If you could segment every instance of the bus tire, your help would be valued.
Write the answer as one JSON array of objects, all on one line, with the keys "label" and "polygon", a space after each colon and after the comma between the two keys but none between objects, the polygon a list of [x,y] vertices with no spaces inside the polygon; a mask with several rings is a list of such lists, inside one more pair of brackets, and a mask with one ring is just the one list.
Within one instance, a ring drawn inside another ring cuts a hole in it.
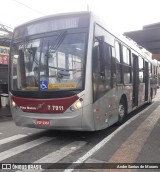
[{"label": "bus tire", "polygon": [[125,103],[124,99],[121,99],[119,104],[118,113],[118,122],[115,124],[120,125],[124,122],[124,120],[126,113],[126,101]]}]

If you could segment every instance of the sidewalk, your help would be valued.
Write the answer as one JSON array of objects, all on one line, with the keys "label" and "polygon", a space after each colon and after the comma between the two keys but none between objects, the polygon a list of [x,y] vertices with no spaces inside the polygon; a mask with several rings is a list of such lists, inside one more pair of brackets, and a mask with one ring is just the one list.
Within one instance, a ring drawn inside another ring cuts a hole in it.
[{"label": "sidewalk", "polygon": [[[131,120],[131,122],[127,121],[119,132],[118,132],[100,149],[88,159],[87,159],[86,163],[121,163],[123,163],[119,165],[125,166],[127,162],[135,167],[131,169],[126,169],[120,168],[122,169],[100,169],[97,171],[111,171],[109,172],[117,171],[115,172],[122,171],[143,172],[147,171],[152,172],[152,171],[156,172],[160,171],[160,89],[159,89],[153,103],[149,107],[133,117]],[[144,166],[144,168],[140,169],[141,164],[143,167],[143,163],[147,163],[149,165]],[[139,162],[140,164],[134,164]],[[151,163],[157,163],[155,164],[150,164]],[[96,171],[98,170],[93,170]]]}]

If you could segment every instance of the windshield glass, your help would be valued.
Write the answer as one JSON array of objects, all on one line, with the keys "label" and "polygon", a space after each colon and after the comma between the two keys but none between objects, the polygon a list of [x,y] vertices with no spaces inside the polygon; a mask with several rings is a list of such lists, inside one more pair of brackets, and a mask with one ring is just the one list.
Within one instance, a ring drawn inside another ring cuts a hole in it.
[{"label": "windshield glass", "polygon": [[69,90],[82,89],[84,79],[84,58],[86,33],[74,33],[70,34],[65,31],[58,35],[27,41],[26,39],[24,42],[15,44],[13,47],[13,51],[11,51],[11,61],[12,67],[11,72],[12,80],[12,84],[11,86],[12,90],[28,90],[32,91],[37,90],[45,90],[43,91],[52,90]]}]

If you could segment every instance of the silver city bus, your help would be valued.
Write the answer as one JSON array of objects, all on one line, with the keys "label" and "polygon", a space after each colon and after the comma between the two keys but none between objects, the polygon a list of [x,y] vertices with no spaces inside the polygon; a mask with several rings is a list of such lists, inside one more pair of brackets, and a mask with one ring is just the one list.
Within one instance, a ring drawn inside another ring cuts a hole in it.
[{"label": "silver city bus", "polygon": [[93,13],[89,12],[78,12],[80,13],[59,14],[38,19],[24,24],[15,28],[11,44],[11,48],[9,68],[9,93],[11,108],[11,112],[16,125],[28,127],[67,130],[77,130],[92,131],[104,129],[115,123],[121,124],[124,118],[127,114],[145,103],[151,102],[153,97],[156,92],[151,85],[151,76],[150,72],[151,61],[143,54],[139,48],[131,43],[126,39],[117,37],[106,29],[105,27]]}]

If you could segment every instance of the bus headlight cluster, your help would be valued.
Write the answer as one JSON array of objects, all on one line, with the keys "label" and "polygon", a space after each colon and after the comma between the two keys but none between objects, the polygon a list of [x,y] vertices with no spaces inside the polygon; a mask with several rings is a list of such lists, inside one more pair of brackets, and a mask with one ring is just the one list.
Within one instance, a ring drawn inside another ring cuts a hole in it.
[{"label": "bus headlight cluster", "polygon": [[83,99],[81,98],[79,99],[70,107],[71,111],[77,110],[81,108],[82,108]]}]

